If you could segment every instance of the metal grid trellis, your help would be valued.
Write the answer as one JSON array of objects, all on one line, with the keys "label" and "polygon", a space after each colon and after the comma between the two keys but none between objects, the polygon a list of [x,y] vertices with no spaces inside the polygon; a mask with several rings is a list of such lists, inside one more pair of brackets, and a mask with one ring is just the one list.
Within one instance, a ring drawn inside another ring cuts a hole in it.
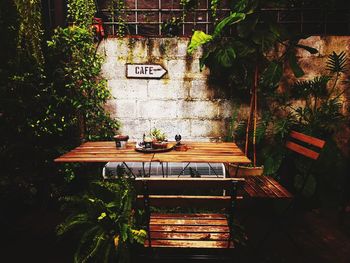
[{"label": "metal grid trellis", "polygon": [[[230,13],[229,6],[231,0],[220,0],[215,21],[211,7],[211,0],[197,0],[195,6],[185,11],[180,3],[182,0],[96,0],[99,10],[98,15],[103,18],[105,29],[108,35],[116,35],[121,32],[126,35],[157,36],[163,36],[168,34],[164,29],[166,24],[174,17],[177,21],[177,30],[176,35],[181,36],[191,36],[194,30],[201,30],[207,33],[212,33],[215,22],[219,21]],[[350,6],[345,5],[341,8],[334,9],[317,6],[308,5],[307,7],[289,8],[267,8],[263,9],[260,15],[264,18],[273,19],[279,23],[285,25],[287,29],[298,33],[312,35],[350,35]],[[64,24],[63,17],[65,12],[63,6],[66,0],[44,0],[47,20],[50,29]]]}]

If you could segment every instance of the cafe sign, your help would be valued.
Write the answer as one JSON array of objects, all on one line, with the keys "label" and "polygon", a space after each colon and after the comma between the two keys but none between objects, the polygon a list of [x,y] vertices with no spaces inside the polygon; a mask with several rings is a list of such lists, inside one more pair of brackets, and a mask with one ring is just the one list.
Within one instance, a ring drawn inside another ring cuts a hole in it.
[{"label": "cafe sign", "polygon": [[167,72],[161,65],[157,64],[126,64],[126,77],[129,78],[134,78],[159,79],[163,77]]}]

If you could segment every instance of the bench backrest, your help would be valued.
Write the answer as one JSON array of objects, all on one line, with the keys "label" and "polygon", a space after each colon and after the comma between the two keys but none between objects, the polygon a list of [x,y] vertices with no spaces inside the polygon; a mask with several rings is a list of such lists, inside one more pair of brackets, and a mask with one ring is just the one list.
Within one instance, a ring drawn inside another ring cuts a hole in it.
[{"label": "bench backrest", "polygon": [[[236,199],[237,190],[244,181],[242,178],[135,178],[135,188],[138,195],[137,201],[137,205],[140,206],[144,205],[145,199],[148,199],[148,205],[158,207],[196,207],[213,208],[228,208],[232,206],[232,200]],[[201,193],[206,192],[206,195],[198,195]],[[222,194],[225,189],[225,196]],[[216,193],[212,193],[216,190]]]}]

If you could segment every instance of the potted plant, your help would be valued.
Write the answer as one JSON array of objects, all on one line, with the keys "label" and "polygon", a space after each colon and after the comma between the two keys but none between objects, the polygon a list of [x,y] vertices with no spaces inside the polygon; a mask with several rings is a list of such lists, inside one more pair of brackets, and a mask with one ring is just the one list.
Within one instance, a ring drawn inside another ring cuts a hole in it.
[{"label": "potted plant", "polygon": [[166,148],[168,145],[167,137],[165,133],[160,130],[160,129],[155,128],[151,131],[150,135],[152,139],[152,144],[153,148],[158,149]]}]

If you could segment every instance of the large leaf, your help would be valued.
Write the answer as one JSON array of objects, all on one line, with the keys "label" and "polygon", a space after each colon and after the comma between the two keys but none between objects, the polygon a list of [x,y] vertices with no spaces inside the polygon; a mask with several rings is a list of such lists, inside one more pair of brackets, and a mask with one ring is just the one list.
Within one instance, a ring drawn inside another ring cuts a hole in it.
[{"label": "large leaf", "polygon": [[264,85],[270,87],[276,87],[278,84],[283,74],[283,72],[282,63],[277,61],[271,61],[269,65],[265,71],[262,76]]},{"label": "large leaf", "polygon": [[318,50],[309,46],[307,46],[300,44],[296,44],[295,47],[298,47],[306,50],[307,51],[312,54],[317,54],[318,52]]},{"label": "large leaf", "polygon": [[212,36],[205,33],[201,31],[195,31],[191,38],[190,44],[189,45],[187,49],[187,51],[190,55],[191,54],[199,47],[208,42],[212,40]]},{"label": "large leaf", "polygon": [[275,44],[278,39],[278,38],[273,32],[269,31],[257,31],[252,35],[252,39],[255,44],[259,45],[262,52],[267,51]]},{"label": "large leaf", "polygon": [[243,22],[238,24],[237,27],[237,32],[239,36],[239,37],[244,38],[248,36],[255,28],[260,18],[256,17],[252,19],[248,19]]},{"label": "large leaf", "polygon": [[216,59],[220,65],[221,65],[224,67],[231,67],[233,63],[233,61],[236,57],[236,55],[235,50],[231,47],[227,47],[229,48],[223,48],[219,50],[218,51],[215,55]]},{"label": "large leaf", "polygon": [[294,52],[290,52],[288,56],[288,61],[291,68],[295,76],[295,77],[299,78],[303,76],[305,74],[301,67],[299,65],[297,61],[297,60],[296,56]]},{"label": "large leaf", "polygon": [[244,13],[240,13],[234,12],[220,22],[215,28],[213,36],[214,38],[220,35],[225,27],[228,25],[232,25],[237,23],[245,19],[246,15]]},{"label": "large leaf", "polygon": [[328,56],[327,65],[327,69],[333,73],[344,73],[346,72],[347,62],[346,54],[343,50],[341,53],[337,54],[337,53],[333,51],[333,53]]}]

